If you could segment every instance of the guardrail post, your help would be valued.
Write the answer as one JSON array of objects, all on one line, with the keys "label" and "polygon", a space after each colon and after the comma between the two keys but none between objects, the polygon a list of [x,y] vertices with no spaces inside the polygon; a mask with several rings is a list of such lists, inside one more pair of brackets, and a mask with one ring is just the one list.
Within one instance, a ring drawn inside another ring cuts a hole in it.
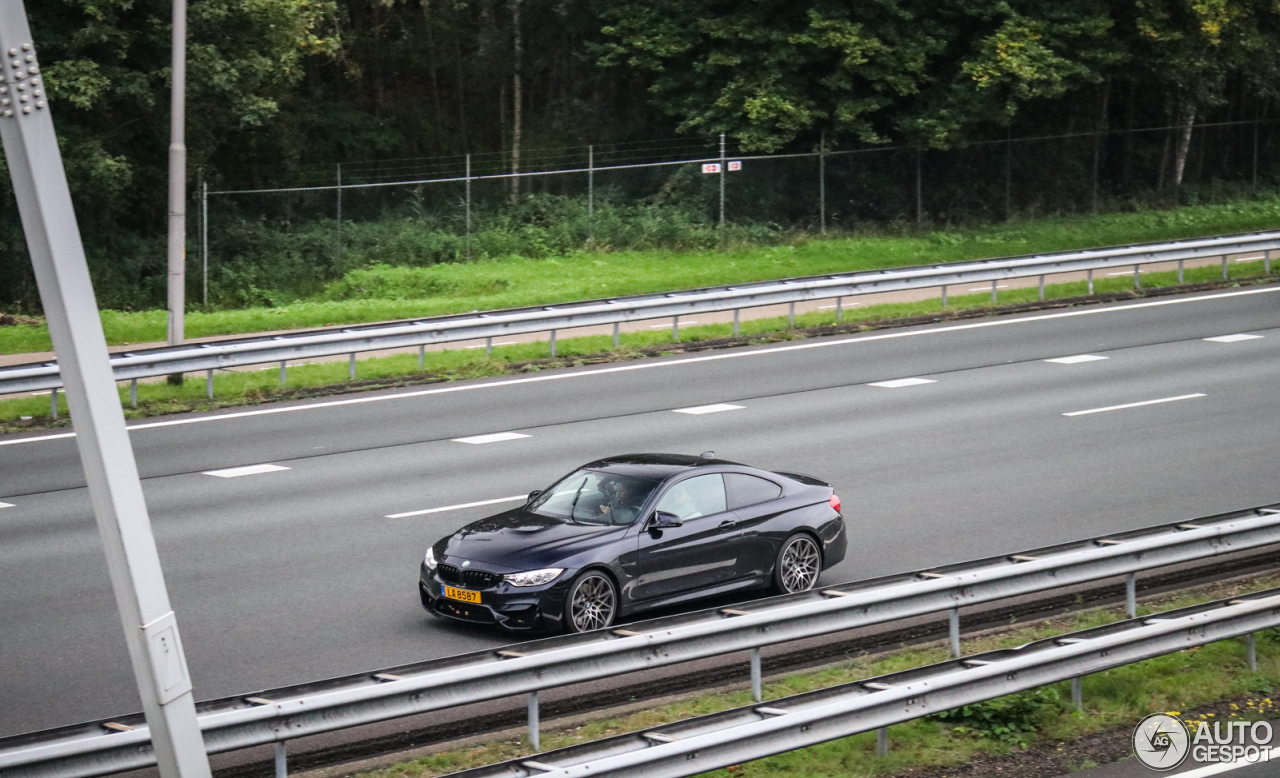
[{"label": "guardrail post", "polygon": [[[418,351],[418,364],[420,368],[425,364],[425,344],[420,344]],[[489,350],[487,347],[486,354],[487,356],[489,354]],[[491,338],[486,341],[491,344]]]},{"label": "guardrail post", "polygon": [[1088,269],[1087,274],[1088,294],[1090,295],[1094,294],[1093,269]]},{"label": "guardrail post", "polygon": [[533,691],[528,693],[527,698],[528,734],[532,749],[536,752],[540,750],[539,725],[539,712],[538,691]]},{"label": "guardrail post", "polygon": [[948,304],[948,285],[943,284],[941,288],[941,307],[945,309]]},{"label": "guardrail post", "polygon": [[620,331],[620,323],[616,321],[613,325],[613,347],[616,351],[619,347]]},{"label": "guardrail post", "polygon": [[795,303],[793,302],[789,304],[788,327],[793,329],[795,326]]},{"label": "guardrail post", "polygon": [[281,360],[279,374],[279,382],[283,387],[287,382],[287,360]]},{"label": "guardrail post", "polygon": [[1248,633],[1245,637],[1247,661],[1250,672],[1257,672],[1258,666],[1257,659],[1255,633]]},{"label": "guardrail post", "polygon": [[[485,353],[486,357],[492,356],[492,349],[493,345],[492,341],[492,337],[486,337],[485,342]],[[425,357],[424,352],[425,346],[421,347],[419,364],[422,365]]]},{"label": "guardrail post", "polygon": [[1126,577],[1126,611],[1129,619],[1136,618],[1136,573],[1129,573]]},{"label": "guardrail post", "polygon": [[740,328],[740,309],[735,308],[733,312],[733,328],[732,332],[734,336],[738,336]]},{"label": "guardrail post", "polygon": [[275,744],[274,760],[275,772],[275,778],[287,778],[288,773],[287,766],[287,743],[284,741],[280,741]]},{"label": "guardrail post", "polygon": [[679,341],[679,315],[673,316],[672,329],[672,336],[674,343]]},{"label": "guardrail post", "polygon": [[762,702],[762,679],[761,652],[759,647],[751,649],[750,656],[751,685],[752,695],[752,699],[756,702]]},{"label": "guardrail post", "polygon": [[1083,712],[1083,704],[1082,681],[1082,677],[1076,677],[1071,680],[1071,686],[1072,702],[1077,712]]},{"label": "guardrail post", "polygon": [[550,355],[554,358],[556,355],[557,348],[556,339],[556,330],[550,330]]},{"label": "guardrail post", "polygon": [[1141,288],[1140,275],[1140,266],[1136,264],[1134,266],[1134,288],[1137,289]]},{"label": "guardrail post", "polygon": [[888,737],[888,727],[881,727],[877,729],[877,735],[876,752],[877,756],[886,756],[889,750]]},{"label": "guardrail post", "polygon": [[138,404],[138,381],[136,378],[131,380],[130,385],[130,406],[136,408]]},{"label": "guardrail post", "polygon": [[998,293],[997,288],[998,280],[993,279],[991,283],[991,300],[993,304],[998,303]]},{"label": "guardrail post", "polygon": [[206,371],[206,393],[208,398],[212,399],[214,395],[213,382],[214,384],[214,370],[211,368]]},{"label": "guardrail post", "polygon": [[1184,282],[1184,260],[1179,258],[1178,263],[1178,282],[1181,286]]},{"label": "guardrail post", "polygon": [[58,399],[59,397],[59,389],[55,387],[51,392],[51,406],[50,415],[52,420],[57,420],[59,415]]},{"label": "guardrail post", "polygon": [[1039,292],[1038,299],[1043,302],[1045,298],[1045,277],[1043,274],[1039,276]]},{"label": "guardrail post", "polygon": [[838,324],[842,322],[842,297],[837,297],[836,308],[836,320]]},{"label": "guardrail post", "polygon": [[349,379],[355,380],[356,374],[356,354],[352,352],[349,356],[348,373],[349,371]]},{"label": "guardrail post", "polygon": [[1222,276],[1223,280],[1227,280],[1229,275],[1228,266],[1228,255],[1224,254],[1222,258]]},{"label": "guardrail post", "polygon": [[959,658],[961,654],[959,619],[958,608],[952,608],[949,612],[949,631],[951,654],[953,658]]},{"label": "guardrail post", "polygon": [[1271,250],[1265,250],[1264,253],[1264,274],[1269,275],[1271,272],[1270,266],[1271,254]]}]

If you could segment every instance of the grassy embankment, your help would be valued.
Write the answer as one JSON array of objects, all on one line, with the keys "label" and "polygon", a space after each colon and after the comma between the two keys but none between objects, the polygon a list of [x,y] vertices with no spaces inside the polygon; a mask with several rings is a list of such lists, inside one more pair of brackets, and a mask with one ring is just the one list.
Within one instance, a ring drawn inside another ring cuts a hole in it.
[{"label": "grassy embankment", "polygon": [[[901,774],[904,770],[956,766],[1026,748],[1049,748],[1070,753],[1073,740],[1117,727],[1129,728],[1150,712],[1179,712],[1192,726],[1198,720],[1275,718],[1276,708],[1270,695],[1280,682],[1280,630],[1274,629],[1258,634],[1258,673],[1248,671],[1243,640],[1222,641],[1089,676],[1083,680],[1084,712],[1076,712],[1070,703],[1070,683],[1065,682],[967,708],[969,715],[945,720],[930,717],[890,727],[890,754],[876,756],[874,731],[706,774],[720,778],[790,778],[794,776],[872,777]],[[749,690],[692,696],[654,709],[615,718],[600,718],[563,730],[547,729],[540,738],[546,751],[751,704]],[[947,649],[940,643],[845,661],[821,670],[794,674],[765,684],[764,697],[769,700],[947,660]],[[441,752],[360,775],[356,778],[425,778],[532,754],[526,737]],[[1124,619],[1121,609],[1091,609],[1066,616],[1002,630],[965,642],[965,655],[1021,645],[1028,642]],[[1241,584],[1219,585],[1167,597],[1138,609],[1141,615],[1276,587],[1280,579],[1267,576]],[[1183,712],[1250,695],[1249,701],[1228,707],[1228,714],[1204,713],[1188,716]],[[1066,769],[1095,767],[1086,751]]]},{"label": "grassy embankment", "polygon": [[[800,275],[850,271],[1264,229],[1280,223],[1280,197],[1220,205],[1070,219],[1049,219],[1011,225],[907,237],[851,236],[764,248],[739,247],[729,252],[579,254],[553,259],[511,259],[424,267],[378,267],[354,271],[328,287],[322,298],[289,306],[188,314],[188,334],[192,337],[361,322],[698,287]],[[275,369],[219,374],[215,380],[215,402],[204,398],[204,381],[191,381],[181,388],[153,382],[140,386],[138,416],[256,402],[312,387],[347,383],[345,363],[290,366],[287,385],[280,387]],[[545,342],[498,347],[491,358],[473,349],[431,353],[421,368],[412,354],[361,361],[360,379],[407,379],[424,374],[449,379],[507,373],[510,365],[548,356]],[[104,326],[111,344],[138,343],[164,339],[164,312],[103,312]],[[936,299],[906,304],[873,306],[846,311],[845,322],[880,320],[938,312],[941,303]],[[50,348],[44,326],[20,325],[0,328],[0,353],[19,353]],[[40,397],[0,402],[0,424],[49,415],[48,400]],[[558,345],[559,355],[595,354],[612,350],[611,339],[603,337],[564,338]],[[620,357],[634,356],[635,349],[672,342],[667,330],[623,334]],[[729,336],[729,325],[701,325],[681,329],[682,343]],[[786,319],[744,320],[742,334],[760,336],[787,330]],[[1084,295],[1085,283],[1050,284],[1045,291],[1050,299]],[[991,304],[988,293],[951,297],[951,309],[978,308]],[[834,312],[798,316],[797,328],[834,324]],[[1131,278],[1098,278],[1097,293],[1130,289]],[[1187,270],[1187,282],[1212,281],[1220,277],[1217,267]],[[1002,291],[1001,304],[1033,300],[1034,288]],[[1232,264],[1235,278],[1261,275],[1262,262]],[[1146,288],[1175,285],[1176,273],[1143,276]]]}]

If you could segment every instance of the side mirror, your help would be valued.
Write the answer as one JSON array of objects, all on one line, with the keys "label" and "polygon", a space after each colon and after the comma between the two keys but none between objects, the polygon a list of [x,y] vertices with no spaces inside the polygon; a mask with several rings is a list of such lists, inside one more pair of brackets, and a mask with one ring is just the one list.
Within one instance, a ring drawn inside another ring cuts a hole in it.
[{"label": "side mirror", "polygon": [[679,516],[673,513],[658,510],[650,524],[650,529],[662,529],[680,527],[683,523]]},{"label": "side mirror", "polygon": [[531,503],[538,497],[543,493],[543,490],[534,490],[529,493],[526,504]]}]

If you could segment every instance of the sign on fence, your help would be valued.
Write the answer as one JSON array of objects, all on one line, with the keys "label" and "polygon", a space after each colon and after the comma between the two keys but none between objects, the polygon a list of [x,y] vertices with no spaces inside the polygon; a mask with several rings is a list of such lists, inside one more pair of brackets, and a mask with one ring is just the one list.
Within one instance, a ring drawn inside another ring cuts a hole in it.
[{"label": "sign on fence", "polygon": [[715,174],[721,172],[721,167],[720,163],[707,163],[702,165],[702,172],[705,174]]}]

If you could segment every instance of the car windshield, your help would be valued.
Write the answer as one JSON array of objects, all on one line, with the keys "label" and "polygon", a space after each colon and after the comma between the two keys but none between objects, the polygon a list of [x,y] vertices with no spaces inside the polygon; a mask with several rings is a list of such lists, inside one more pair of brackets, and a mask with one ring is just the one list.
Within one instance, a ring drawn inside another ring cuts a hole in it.
[{"label": "car windshield", "polygon": [[565,519],[573,522],[606,525],[629,525],[637,519],[644,504],[657,485],[654,481],[587,470],[579,470],[554,485],[530,504],[529,510],[540,515]]}]

